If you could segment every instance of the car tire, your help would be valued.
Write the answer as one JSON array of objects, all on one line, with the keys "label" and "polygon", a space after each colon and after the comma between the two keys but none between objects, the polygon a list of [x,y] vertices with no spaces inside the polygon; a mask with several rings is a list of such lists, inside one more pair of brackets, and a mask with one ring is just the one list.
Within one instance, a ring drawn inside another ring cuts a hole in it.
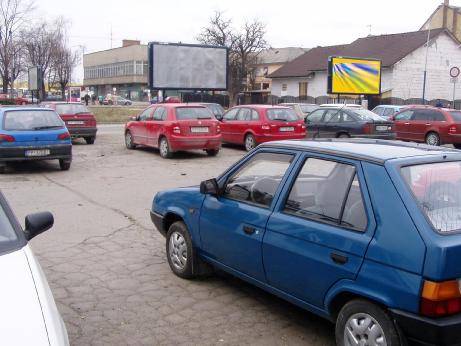
[{"label": "car tire", "polygon": [[86,137],[84,138],[87,144],[91,145],[94,144],[95,140],[96,137],[94,136],[90,136],[92,137]]},{"label": "car tire", "polygon": [[59,162],[60,168],[62,171],[66,171],[70,169],[71,165],[71,160],[63,159],[59,159]]},{"label": "car tire", "polygon": [[457,149],[461,149],[461,143],[457,143],[453,144],[453,146]]},{"label": "car tire", "polygon": [[170,148],[170,146],[166,137],[162,137],[159,142],[159,152],[161,157],[164,158],[171,158],[172,156],[172,152]]},{"label": "car tire", "polygon": [[377,340],[384,338],[387,346],[402,346],[404,343],[397,327],[387,312],[377,305],[365,300],[357,299],[349,302],[342,308],[338,315],[335,328],[336,344],[343,346],[343,345],[366,344],[369,338],[374,338],[370,344],[378,344]]},{"label": "car tire", "polygon": [[209,157],[210,156],[212,157],[217,156],[218,152],[219,154],[220,149],[207,149],[205,150]]},{"label": "car tire", "polygon": [[439,146],[440,144],[440,139],[439,135],[435,132],[429,132],[426,136],[425,140],[426,144],[434,146]]},{"label": "car tire", "polygon": [[255,138],[252,134],[247,134],[245,137],[244,141],[245,149],[248,151],[250,151],[256,147],[257,145]]},{"label": "car tire", "polygon": [[126,131],[125,136],[125,142],[126,148],[131,150],[136,148],[136,146],[133,142],[133,139],[130,131]]},{"label": "car tire", "polygon": [[346,133],[342,133],[338,134],[337,138],[350,138],[350,135]]},{"label": "car tire", "polygon": [[198,262],[192,245],[192,241],[186,225],[183,222],[179,221],[174,223],[170,226],[166,236],[166,253],[169,265],[174,274],[185,279],[192,279],[198,276],[196,272],[194,264]]}]

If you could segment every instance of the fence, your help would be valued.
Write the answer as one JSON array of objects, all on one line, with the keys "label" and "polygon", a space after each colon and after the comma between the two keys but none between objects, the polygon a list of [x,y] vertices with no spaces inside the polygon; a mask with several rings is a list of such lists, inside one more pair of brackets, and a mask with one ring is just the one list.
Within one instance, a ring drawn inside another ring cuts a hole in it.
[{"label": "fence", "polygon": [[[254,104],[270,104],[275,105],[281,103],[307,103],[314,104],[343,103],[361,103],[362,99],[352,96],[341,95],[340,98],[328,96],[313,97],[309,96],[304,97],[286,96],[281,97],[274,95],[257,95],[240,94],[237,98],[237,105]],[[228,95],[221,94],[193,93],[185,93],[181,95],[184,102],[196,102],[219,103],[225,108],[229,107],[229,99]],[[402,98],[391,97],[389,98],[373,99],[373,107],[380,104],[393,105],[407,105],[424,104],[423,100],[419,98],[402,99]],[[434,99],[430,100],[426,100],[425,104],[435,106],[439,101],[446,107],[458,109],[461,109],[461,99],[455,100],[454,106],[452,105],[453,101],[445,99]]]}]

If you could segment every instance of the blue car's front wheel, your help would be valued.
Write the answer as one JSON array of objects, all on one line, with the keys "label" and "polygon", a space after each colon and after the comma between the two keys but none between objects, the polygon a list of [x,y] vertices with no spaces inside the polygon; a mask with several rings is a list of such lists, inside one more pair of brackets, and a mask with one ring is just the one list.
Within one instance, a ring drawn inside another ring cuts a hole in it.
[{"label": "blue car's front wheel", "polygon": [[183,222],[178,221],[171,225],[168,231],[166,239],[166,251],[169,265],[174,274],[182,278],[189,279],[196,277],[196,273],[194,273],[194,267],[195,255],[193,251],[192,242],[186,226]]}]

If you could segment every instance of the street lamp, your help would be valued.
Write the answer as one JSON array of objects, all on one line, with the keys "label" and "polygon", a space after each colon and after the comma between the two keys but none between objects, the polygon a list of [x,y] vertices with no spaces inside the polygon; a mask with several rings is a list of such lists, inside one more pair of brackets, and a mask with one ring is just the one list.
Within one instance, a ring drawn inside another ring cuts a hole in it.
[{"label": "street lamp", "polygon": [[429,44],[431,28],[431,19],[433,18],[430,18],[429,22],[429,26],[426,44],[425,64],[423,75],[423,87],[422,100],[423,104],[426,104],[425,96],[426,88],[427,71],[428,55]]}]

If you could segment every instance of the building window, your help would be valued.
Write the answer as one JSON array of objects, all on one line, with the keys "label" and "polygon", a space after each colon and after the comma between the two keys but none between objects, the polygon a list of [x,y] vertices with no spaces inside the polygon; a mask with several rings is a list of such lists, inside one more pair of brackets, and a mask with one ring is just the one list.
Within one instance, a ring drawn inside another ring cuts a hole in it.
[{"label": "building window", "polygon": [[262,90],[266,90],[270,88],[270,83],[262,83]]},{"label": "building window", "polygon": [[282,91],[287,91],[287,84],[285,83],[283,84],[282,85]]},{"label": "building window", "polygon": [[106,78],[137,75],[140,76],[147,75],[148,72],[147,61],[127,61],[118,63],[95,66],[87,67],[84,68],[84,78],[87,79]]},{"label": "building window", "polygon": [[306,82],[299,82],[299,97],[307,97],[307,89],[308,83]]}]

